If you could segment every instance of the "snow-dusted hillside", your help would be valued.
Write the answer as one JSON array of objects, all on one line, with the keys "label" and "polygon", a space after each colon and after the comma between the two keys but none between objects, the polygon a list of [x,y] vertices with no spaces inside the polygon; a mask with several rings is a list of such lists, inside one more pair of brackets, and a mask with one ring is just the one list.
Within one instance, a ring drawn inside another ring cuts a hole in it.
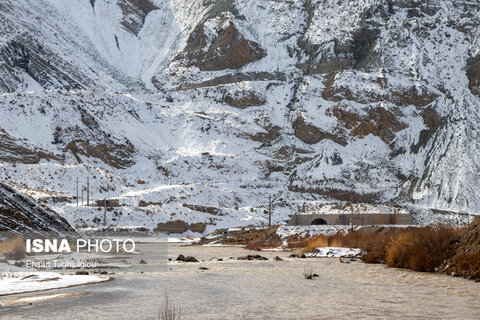
[{"label": "snow-dusted hillside", "polygon": [[93,200],[116,197],[125,205],[108,213],[109,224],[154,226],[179,219],[208,230],[221,226],[258,225],[266,222],[265,209],[270,195],[274,201],[274,222],[280,222],[303,207],[328,211],[334,202],[341,208],[343,201],[405,206],[418,213],[417,221],[424,221],[426,209],[475,213],[480,212],[475,183],[479,180],[480,50],[479,36],[480,5],[473,1],[364,0],[360,1],[332,0],[195,0],[71,0],[4,0],[0,5],[0,178],[41,200],[79,227],[103,223],[102,209],[76,205],[76,178],[84,185],[89,176]]},{"label": "snow-dusted hillside", "polygon": [[28,235],[43,235],[47,234],[55,236],[62,235],[75,236],[75,232],[65,219],[54,212],[35,203],[35,200],[21,194],[14,189],[0,182],[0,233],[4,236],[19,235],[24,237]]}]

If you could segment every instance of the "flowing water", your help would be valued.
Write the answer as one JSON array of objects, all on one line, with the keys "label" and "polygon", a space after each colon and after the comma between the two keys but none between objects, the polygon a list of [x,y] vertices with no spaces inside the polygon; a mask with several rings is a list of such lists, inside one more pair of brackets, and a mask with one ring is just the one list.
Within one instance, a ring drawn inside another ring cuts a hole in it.
[{"label": "flowing water", "polygon": [[[0,308],[0,319],[158,319],[166,293],[181,310],[182,319],[365,319],[480,319],[480,284],[469,280],[436,274],[419,273],[406,270],[386,268],[382,265],[369,265],[358,262],[342,263],[337,259],[328,258],[306,259],[288,259],[289,252],[261,252],[266,257],[282,256],[283,261],[240,261],[228,259],[252,253],[240,247],[211,247],[185,246],[178,244],[168,245],[168,257],[175,258],[178,254],[191,255],[205,262],[191,263],[163,262],[155,259],[156,244],[144,244],[139,246],[142,255],[129,258],[133,263],[145,258],[147,265],[136,265],[128,270],[116,271],[115,280],[107,283],[55,290],[61,292],[89,293],[68,299],[21,306]],[[309,280],[304,278],[303,271],[310,268],[319,276]],[[213,257],[221,258],[225,261],[207,261]],[[199,270],[204,266],[209,270]]]}]

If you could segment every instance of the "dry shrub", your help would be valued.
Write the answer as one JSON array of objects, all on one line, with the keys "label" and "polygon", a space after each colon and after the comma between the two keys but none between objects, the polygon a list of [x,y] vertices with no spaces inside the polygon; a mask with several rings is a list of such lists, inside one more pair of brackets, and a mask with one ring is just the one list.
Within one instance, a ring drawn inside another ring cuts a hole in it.
[{"label": "dry shrub", "polygon": [[301,245],[303,253],[304,252],[310,252],[319,247],[326,247],[330,246],[329,244],[330,236],[321,235],[305,239]]},{"label": "dry shrub", "polygon": [[340,232],[330,236],[321,235],[313,238],[306,239],[303,243],[302,247],[304,252],[309,252],[319,247],[342,247],[359,248],[366,251],[362,257],[362,261],[368,263],[380,263],[385,260],[387,246],[399,231],[395,229],[389,229],[377,228],[375,229],[370,229],[354,231],[349,231],[348,233]]},{"label": "dry shrub", "polygon": [[316,248],[329,246],[359,248],[365,251],[362,257],[362,261],[368,263],[379,263],[384,262],[391,267],[407,268],[417,271],[425,271],[430,272],[439,271],[480,281],[480,219],[475,219],[468,228],[455,228],[447,226],[412,227],[406,228],[364,228],[346,233],[342,232],[329,236],[322,235],[301,241],[301,246],[304,252],[312,251]]},{"label": "dry shrub", "polygon": [[287,244],[287,248],[292,250],[293,249],[303,248],[305,244],[306,239],[311,239],[306,236],[296,234],[288,237],[285,239]]},{"label": "dry shrub", "polygon": [[472,279],[480,280],[480,251],[472,253],[462,253],[455,256],[450,264],[449,269],[450,273],[454,275],[458,275]]},{"label": "dry shrub", "polygon": [[303,275],[305,279],[313,279],[313,274],[314,276],[313,269],[311,266],[305,266],[303,270]]},{"label": "dry shrub", "polygon": [[417,271],[423,271],[432,272],[441,265],[443,261],[451,257],[455,254],[455,244],[458,243],[458,232],[451,227],[443,226],[437,226],[435,227],[407,228],[391,241],[387,248],[386,264],[391,267],[407,268]]},{"label": "dry shrub", "polygon": [[352,241],[354,241],[359,245],[357,246],[367,252],[362,256],[362,261],[368,263],[381,263],[385,261],[387,253],[387,249],[392,240],[396,237],[402,232],[402,230],[396,229],[385,229],[384,232],[378,232],[371,234],[359,231],[352,235]]},{"label": "dry shrub", "polygon": [[180,308],[173,302],[169,294],[165,293],[164,296],[163,305],[161,310],[160,311],[159,316],[159,320],[180,320],[181,318],[180,314],[181,312]]},{"label": "dry shrub", "polygon": [[0,243],[0,257],[3,255],[6,259],[19,260],[25,258],[26,254],[26,247],[24,239],[20,237],[14,237],[16,238],[9,239]]},{"label": "dry shrub", "polygon": [[456,253],[456,255],[443,266],[442,270],[450,274],[457,275],[480,281],[480,218],[475,218],[468,228],[462,230],[459,244]]},{"label": "dry shrub", "polygon": [[274,227],[263,229],[255,230],[252,232],[248,232],[243,236],[245,237],[244,242],[246,244],[246,248],[252,250],[261,250],[267,248],[274,248],[278,247],[282,245],[282,241],[276,232],[279,226],[272,226]]}]

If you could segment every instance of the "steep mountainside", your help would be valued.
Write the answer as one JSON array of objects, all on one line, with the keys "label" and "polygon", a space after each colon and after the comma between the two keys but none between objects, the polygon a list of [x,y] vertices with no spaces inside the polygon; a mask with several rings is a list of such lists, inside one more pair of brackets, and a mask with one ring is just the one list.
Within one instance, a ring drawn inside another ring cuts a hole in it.
[{"label": "steep mountainside", "polygon": [[363,0],[359,1],[333,0],[194,0],[70,0],[4,0],[0,5],[0,166],[0,178],[37,198],[62,214],[75,225],[88,226],[103,222],[103,211],[75,204],[77,177],[82,187],[89,176],[92,198],[117,197],[124,206],[109,212],[109,224],[139,224],[155,227],[159,223],[178,220],[215,226],[259,224],[266,222],[265,209],[270,195],[274,203],[274,221],[281,221],[301,208],[319,211],[326,202],[342,207],[342,201],[406,206],[417,213],[417,221],[427,221],[427,211],[480,212],[480,201],[476,195],[476,183],[480,178],[479,168],[480,62],[480,4],[474,1],[432,0]]},{"label": "steep mountainside", "polygon": [[7,232],[24,236],[28,234],[48,234],[56,236],[60,234],[74,235],[75,232],[65,219],[48,209],[42,207],[36,204],[34,200],[20,193],[7,185],[0,183],[0,232]]}]

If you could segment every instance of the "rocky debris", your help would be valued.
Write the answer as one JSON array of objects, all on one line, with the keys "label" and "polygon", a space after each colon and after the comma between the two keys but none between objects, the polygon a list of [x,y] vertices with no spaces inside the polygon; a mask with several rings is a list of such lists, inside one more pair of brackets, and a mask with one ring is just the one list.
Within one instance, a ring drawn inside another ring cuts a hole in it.
[{"label": "rocky debris", "polygon": [[275,256],[273,259],[273,260],[278,261],[283,261],[283,259],[278,256]]},{"label": "rocky debris", "polygon": [[213,257],[208,260],[210,261],[224,261],[222,260],[224,259],[220,258]]},{"label": "rocky debris", "polygon": [[268,258],[258,255],[246,255],[248,256],[238,257],[237,260],[250,260],[248,261],[255,260],[268,260]]},{"label": "rocky debris", "polygon": [[197,269],[202,270],[209,270],[209,268],[205,267],[200,267]]},{"label": "rocky debris", "polygon": [[84,270],[80,270],[82,271],[77,271],[76,270],[75,275],[89,275],[89,272]]},{"label": "rocky debris", "polygon": [[213,30],[206,30],[206,21],[200,22],[188,38],[186,46],[182,53],[177,56],[176,59],[186,59],[187,66],[195,66],[204,71],[214,71],[228,69],[239,69],[249,63],[262,59],[266,54],[264,50],[255,42],[247,39],[242,35],[233,21],[231,14],[222,14]]},{"label": "rocky debris", "polygon": [[164,223],[158,223],[156,228],[154,228],[155,233],[156,232],[163,232],[168,234],[173,233],[183,233],[189,230],[193,232],[203,233],[206,227],[206,223],[196,223],[190,224],[181,220],[173,220],[175,221],[171,221]]},{"label": "rocky debris", "polygon": [[290,255],[289,258],[300,258],[304,259],[308,257],[306,255],[302,253],[303,254],[298,253],[294,253]]},{"label": "rocky debris", "polygon": [[68,223],[66,220],[55,212],[38,204],[31,198],[22,194],[13,188],[5,184],[0,182],[0,231],[6,231],[20,236],[35,235],[46,233],[50,235],[68,235],[75,236],[76,232]]},{"label": "rocky debris", "polygon": [[146,17],[150,12],[159,9],[151,1],[147,0],[120,0],[116,3],[121,9],[123,14],[123,18],[120,23],[124,29],[136,36],[138,36],[138,34],[143,27]]},{"label": "rocky debris", "polygon": [[218,229],[214,231],[207,236],[202,238],[196,243],[193,245],[204,245],[213,242],[220,244],[231,245],[243,245],[252,250],[260,250],[264,248],[275,248],[282,245],[282,239],[275,233],[279,226],[274,226],[270,228],[258,229],[243,228],[240,230],[236,230],[232,231],[227,229]]},{"label": "rocky debris", "polygon": [[181,254],[177,257],[176,261],[185,262],[199,262],[195,257],[191,256],[185,256]]},{"label": "rocky debris", "polygon": [[304,142],[308,144],[315,144],[325,139],[329,139],[339,144],[344,146],[347,144],[344,138],[339,136],[336,136],[330,133],[322,131],[322,130],[312,125],[307,123],[303,115],[304,114],[299,114],[297,118],[293,123],[292,126],[294,130],[294,135],[299,139]]},{"label": "rocky debris", "polygon": [[105,275],[109,273],[106,271],[100,271],[99,274],[101,275]]},{"label": "rocky debris", "polygon": [[467,62],[467,69],[466,71],[469,82],[469,88],[473,94],[479,96],[480,98],[480,55],[478,55],[473,58],[469,59]]},{"label": "rocky debris", "polygon": [[342,263],[348,264],[351,262],[344,260],[342,260],[342,256],[339,257],[339,262]]},{"label": "rocky debris", "polygon": [[139,264],[146,264],[148,263],[144,260],[142,258],[139,262]]}]

